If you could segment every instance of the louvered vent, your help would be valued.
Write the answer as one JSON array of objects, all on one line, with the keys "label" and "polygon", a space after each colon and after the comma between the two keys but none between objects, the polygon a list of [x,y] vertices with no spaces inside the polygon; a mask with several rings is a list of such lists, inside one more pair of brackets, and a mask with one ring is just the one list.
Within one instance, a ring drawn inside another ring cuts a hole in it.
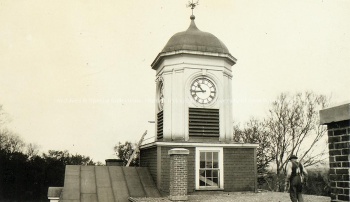
[{"label": "louvered vent", "polygon": [[194,108],[189,108],[189,135],[196,136],[219,136],[219,109]]},{"label": "louvered vent", "polygon": [[157,139],[162,139],[163,137],[163,111],[159,111],[161,112],[158,112],[157,117]]}]

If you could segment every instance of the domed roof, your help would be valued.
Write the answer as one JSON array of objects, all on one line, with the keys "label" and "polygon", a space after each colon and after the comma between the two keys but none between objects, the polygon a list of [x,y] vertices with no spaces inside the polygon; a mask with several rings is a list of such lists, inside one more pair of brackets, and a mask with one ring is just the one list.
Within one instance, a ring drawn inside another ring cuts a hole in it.
[{"label": "domed roof", "polygon": [[230,54],[226,46],[216,37],[212,34],[207,32],[200,31],[196,26],[194,20],[195,18],[192,14],[191,18],[191,23],[189,27],[186,31],[180,32],[172,36],[161,52],[168,52],[181,50],[185,50],[198,51],[215,53]]}]

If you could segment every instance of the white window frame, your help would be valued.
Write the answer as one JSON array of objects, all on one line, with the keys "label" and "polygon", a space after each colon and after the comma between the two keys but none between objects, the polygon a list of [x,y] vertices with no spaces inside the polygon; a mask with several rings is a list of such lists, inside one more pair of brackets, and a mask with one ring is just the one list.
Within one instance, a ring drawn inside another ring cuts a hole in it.
[{"label": "white window frame", "polygon": [[[223,190],[224,188],[224,178],[223,155],[223,147],[196,147],[195,160],[195,186],[196,190]],[[199,178],[200,160],[200,152],[218,152],[219,168],[220,172],[218,173],[220,174],[219,181],[219,187],[217,188],[204,188],[199,186]]]}]

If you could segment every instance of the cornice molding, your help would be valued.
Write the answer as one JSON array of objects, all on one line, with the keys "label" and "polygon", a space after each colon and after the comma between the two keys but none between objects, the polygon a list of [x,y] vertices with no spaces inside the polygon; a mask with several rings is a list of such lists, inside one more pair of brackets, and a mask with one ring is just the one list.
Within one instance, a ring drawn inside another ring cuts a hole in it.
[{"label": "cornice molding", "polygon": [[155,69],[156,71],[156,68],[158,65],[162,60],[165,57],[182,54],[198,55],[205,56],[219,57],[224,58],[228,60],[231,66],[235,64],[237,61],[238,60],[231,55],[232,54],[222,53],[216,53],[197,51],[185,50],[181,50],[179,51],[163,52],[159,53],[152,63],[151,65],[152,69]]}]

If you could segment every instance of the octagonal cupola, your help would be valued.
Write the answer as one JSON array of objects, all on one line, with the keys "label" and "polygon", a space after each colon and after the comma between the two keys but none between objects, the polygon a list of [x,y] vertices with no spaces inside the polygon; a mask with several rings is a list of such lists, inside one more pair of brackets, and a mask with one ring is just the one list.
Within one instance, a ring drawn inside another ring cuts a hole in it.
[{"label": "octagonal cupola", "polygon": [[152,69],[156,70],[156,108],[155,112],[156,124],[156,141],[172,141],[221,142],[232,141],[232,87],[232,66],[236,63],[236,59],[232,56],[224,43],[211,33],[200,31],[195,24],[195,18],[192,14],[190,25],[186,31],[180,32],[173,35],[156,58],[152,64]]}]

